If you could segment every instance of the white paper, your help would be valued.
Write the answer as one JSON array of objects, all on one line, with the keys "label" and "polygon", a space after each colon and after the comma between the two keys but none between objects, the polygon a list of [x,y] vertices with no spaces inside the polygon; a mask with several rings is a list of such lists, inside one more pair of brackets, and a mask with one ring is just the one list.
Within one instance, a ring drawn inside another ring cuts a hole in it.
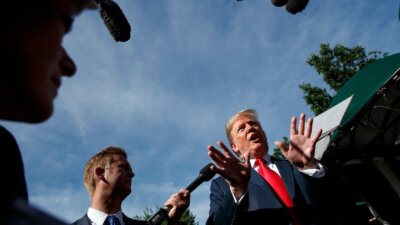
[{"label": "white paper", "polygon": [[324,112],[319,115],[313,119],[313,123],[312,136],[313,137],[317,131],[321,128],[322,130],[322,134],[316,145],[315,158],[319,160],[321,159],[328,146],[330,142],[330,136],[332,132],[339,128],[341,121],[352,99],[353,95],[338,104]]}]

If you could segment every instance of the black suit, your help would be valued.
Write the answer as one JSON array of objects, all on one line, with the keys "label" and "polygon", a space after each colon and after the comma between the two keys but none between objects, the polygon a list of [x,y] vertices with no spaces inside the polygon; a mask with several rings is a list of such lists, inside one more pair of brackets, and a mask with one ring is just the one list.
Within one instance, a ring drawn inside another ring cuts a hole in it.
[{"label": "black suit", "polygon": [[17,199],[28,202],[27,188],[24,174],[24,170],[23,163],[20,151],[15,139],[11,133],[7,130],[4,127],[0,126],[0,141],[1,151],[3,155],[2,161],[3,161],[0,165],[0,172],[1,170],[3,175],[2,182],[8,185],[2,185],[2,190],[0,194],[0,212],[3,219],[7,216],[10,216],[11,204]]},{"label": "black suit", "polygon": [[0,169],[5,177],[2,177],[3,182],[7,182],[7,185],[3,185],[3,190],[0,194],[0,204],[7,203],[17,198],[21,198],[25,200],[28,200],[27,188],[24,174],[24,170],[23,163],[20,151],[15,139],[11,133],[7,130],[4,127],[0,126],[0,139],[1,151],[4,155],[4,162],[0,164],[1,165]]},{"label": "black suit", "polygon": [[[123,218],[125,225],[147,225],[147,222],[142,220],[137,220],[130,218],[125,215],[123,215]],[[86,213],[83,217],[76,221],[71,224],[72,225],[91,225],[91,222]]]},{"label": "black suit", "polygon": [[40,225],[44,224],[61,225],[67,225],[64,221],[54,217],[41,210],[29,205],[28,200],[28,193],[25,179],[23,162],[19,148],[15,139],[11,133],[0,125],[0,141],[1,151],[4,155],[3,161],[0,165],[0,169],[3,173],[2,182],[8,184],[3,186],[0,195],[0,216],[2,219],[2,224],[7,225],[23,224],[28,225]]},{"label": "black suit", "polygon": [[[347,195],[328,172],[323,178],[313,178],[300,172],[287,161],[277,160],[271,157],[271,160],[275,163],[278,168],[282,178],[295,205],[298,213],[302,218],[303,223],[307,225],[316,225],[327,224],[343,225],[364,224],[360,222],[355,222],[351,214],[353,206],[344,195]],[[209,225],[226,225],[230,224],[245,225],[263,225],[267,224],[276,225],[286,225],[291,224],[289,217],[285,209],[269,185],[253,168],[251,174],[251,178],[248,185],[248,191],[238,206],[236,205],[229,187],[224,178],[220,176],[212,181],[210,189],[210,214],[206,224]]]}]

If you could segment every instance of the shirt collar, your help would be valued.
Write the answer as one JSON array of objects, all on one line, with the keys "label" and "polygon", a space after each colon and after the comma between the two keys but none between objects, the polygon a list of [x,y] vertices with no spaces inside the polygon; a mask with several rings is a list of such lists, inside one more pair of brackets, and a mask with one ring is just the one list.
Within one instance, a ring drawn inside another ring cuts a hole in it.
[{"label": "shirt collar", "polygon": [[[269,154],[266,154],[263,158],[267,164],[272,164],[271,157]],[[256,159],[250,159],[250,163],[253,168],[255,168],[256,165],[255,164]]]},{"label": "shirt collar", "polygon": [[[89,219],[97,225],[103,225],[106,219],[109,214],[107,214],[99,210],[89,207],[87,215],[88,215]],[[121,225],[124,225],[123,219],[123,215],[121,210],[120,210],[116,213],[112,215],[115,215],[117,217],[120,222]]]}]

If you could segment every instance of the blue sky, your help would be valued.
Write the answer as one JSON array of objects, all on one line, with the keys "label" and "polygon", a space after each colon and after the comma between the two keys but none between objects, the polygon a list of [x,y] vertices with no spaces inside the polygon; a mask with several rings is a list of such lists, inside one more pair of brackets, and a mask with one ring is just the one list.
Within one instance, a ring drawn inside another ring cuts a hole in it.
[{"label": "blue sky", "polygon": [[[303,112],[312,115],[304,101],[298,85],[305,82],[324,87],[321,77],[305,62],[311,54],[318,52],[320,43],[341,44],[351,47],[358,45],[364,46],[367,51],[379,50],[393,54],[399,52],[400,40],[399,1],[360,0],[356,1],[340,0],[311,0],[304,11],[295,15],[290,14],[283,8],[274,7],[269,1],[259,0],[203,0],[199,1],[173,0],[152,1],[144,0],[117,0],[132,26],[132,36],[130,42],[116,43],[109,34],[96,11],[87,11],[77,17],[72,32],[65,37],[64,44],[78,66],[76,77],[64,79],[63,84],[55,101],[55,111],[53,117],[44,123],[34,125],[30,124],[1,122],[14,133],[22,151],[31,202],[41,208],[69,222],[73,222],[84,214],[89,206],[89,198],[82,181],[83,168],[87,160],[94,154],[108,146],[118,146],[126,149],[135,174],[132,194],[124,201],[123,210],[129,216],[142,214],[144,209],[162,205],[169,196],[187,185],[197,176],[200,169],[209,162],[206,146],[219,140],[226,141],[224,127],[226,120],[235,112],[244,108],[253,108],[258,110],[272,150],[273,142],[288,134],[290,118]],[[205,183],[193,192],[190,208],[200,223],[204,224],[208,215],[209,199],[209,183]]]}]

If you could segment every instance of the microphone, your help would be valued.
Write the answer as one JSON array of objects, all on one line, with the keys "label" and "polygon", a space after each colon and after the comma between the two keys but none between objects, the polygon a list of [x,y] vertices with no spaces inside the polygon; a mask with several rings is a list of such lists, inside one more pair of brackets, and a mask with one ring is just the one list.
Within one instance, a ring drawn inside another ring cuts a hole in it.
[{"label": "microphone", "polygon": [[286,9],[289,13],[294,14],[295,14],[304,10],[306,7],[309,1],[310,0],[288,0],[287,4],[286,5]]},{"label": "microphone", "polygon": [[109,32],[116,42],[124,42],[129,40],[130,38],[131,27],[123,12],[116,2],[112,0],[95,0],[99,5],[99,11],[102,18]]},{"label": "microphone", "polygon": [[214,177],[215,173],[216,172],[212,171],[210,167],[214,164],[210,163],[208,164],[200,170],[199,175],[193,182],[188,185],[185,189],[191,192],[195,189],[202,183],[206,181],[208,181]]},{"label": "microphone", "polygon": [[281,7],[285,5],[286,3],[287,5],[288,0],[271,0],[271,2],[274,6],[279,7]]},{"label": "microphone", "polygon": [[[189,191],[190,193],[195,189],[202,183],[211,179],[215,176],[215,172],[211,170],[212,163],[209,163],[200,170],[199,175],[196,179],[189,184],[185,189]],[[168,213],[169,209],[165,207],[164,208],[160,208],[158,212],[157,212],[151,217],[146,221],[150,225],[159,225],[168,217]]]}]

